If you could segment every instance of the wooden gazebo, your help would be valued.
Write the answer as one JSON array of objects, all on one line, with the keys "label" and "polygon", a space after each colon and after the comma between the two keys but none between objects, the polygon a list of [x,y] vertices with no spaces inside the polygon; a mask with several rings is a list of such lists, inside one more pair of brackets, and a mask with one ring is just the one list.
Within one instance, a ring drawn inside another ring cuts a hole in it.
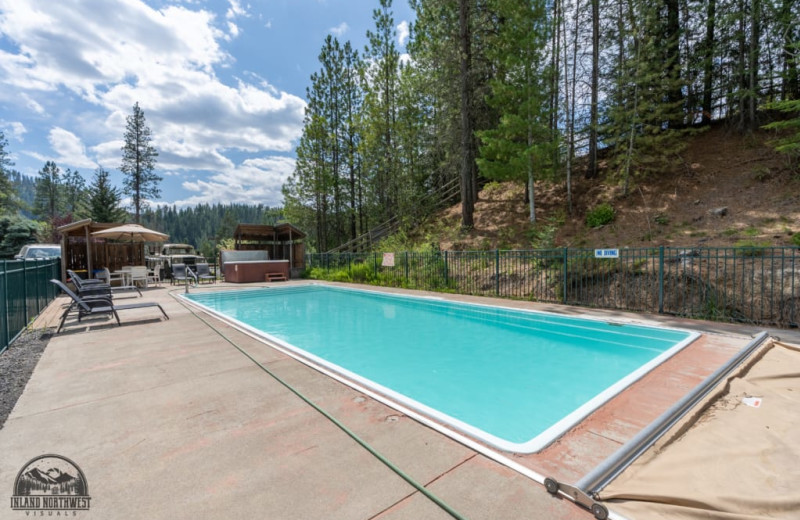
[{"label": "wooden gazebo", "polygon": [[61,234],[62,260],[62,280],[66,281],[66,269],[70,269],[91,279],[95,270],[105,268],[114,271],[120,270],[124,265],[145,265],[144,243],[111,242],[107,240],[92,237],[90,233],[123,225],[119,223],[104,223],[94,222],[89,218],[58,227],[57,231]]},{"label": "wooden gazebo", "polygon": [[304,240],[307,234],[290,224],[284,223],[275,226],[259,224],[239,224],[234,232],[235,249],[240,251],[253,250],[267,250],[271,260],[289,260],[292,269],[304,269]]}]

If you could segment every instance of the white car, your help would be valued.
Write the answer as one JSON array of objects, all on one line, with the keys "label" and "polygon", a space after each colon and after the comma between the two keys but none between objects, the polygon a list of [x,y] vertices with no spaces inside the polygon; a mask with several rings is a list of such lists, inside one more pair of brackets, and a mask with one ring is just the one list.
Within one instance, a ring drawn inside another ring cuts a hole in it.
[{"label": "white car", "polygon": [[15,255],[15,259],[33,260],[38,259],[47,259],[61,256],[61,246],[58,244],[30,244],[22,247],[19,253]]}]

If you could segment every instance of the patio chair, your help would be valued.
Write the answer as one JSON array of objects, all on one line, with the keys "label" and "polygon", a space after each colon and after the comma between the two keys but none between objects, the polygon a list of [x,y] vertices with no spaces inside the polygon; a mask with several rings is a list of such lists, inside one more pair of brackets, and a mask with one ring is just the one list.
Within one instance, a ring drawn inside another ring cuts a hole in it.
[{"label": "patio chair", "polygon": [[160,286],[161,282],[161,269],[160,265],[158,265],[152,269],[148,271],[147,276],[148,286],[151,285],[156,286]]},{"label": "patio chair", "polygon": [[216,277],[210,273],[209,264],[207,263],[197,263],[196,266],[196,276],[198,280],[198,283],[204,280],[209,280],[213,283],[217,282],[216,281]]},{"label": "patio chair", "polygon": [[78,309],[78,322],[85,316],[112,314],[115,318],[119,326],[121,324],[117,311],[153,307],[158,307],[167,320],[169,317],[161,306],[161,305],[155,302],[144,302],[131,304],[115,305],[110,298],[105,298],[97,296],[86,298],[77,295],[59,280],[51,279],[50,281],[57,286],[72,299],[72,303],[67,307],[61,317],[56,333],[60,332],[65,322],[68,315],[76,305]]},{"label": "patio chair", "polygon": [[172,283],[185,282],[188,280],[186,279],[193,280],[193,284],[197,284],[197,277],[193,271],[184,264],[177,263],[172,265]]},{"label": "patio chair", "polygon": [[148,271],[146,266],[133,266],[129,268],[131,285],[135,286],[140,282],[146,289],[148,286]]},{"label": "patio chair", "polygon": [[66,271],[77,290],[79,295],[104,294],[112,294],[116,292],[125,292],[136,291],[141,298],[142,294],[138,287],[134,286],[112,286],[100,280],[84,279],[71,270],[67,269]]}]

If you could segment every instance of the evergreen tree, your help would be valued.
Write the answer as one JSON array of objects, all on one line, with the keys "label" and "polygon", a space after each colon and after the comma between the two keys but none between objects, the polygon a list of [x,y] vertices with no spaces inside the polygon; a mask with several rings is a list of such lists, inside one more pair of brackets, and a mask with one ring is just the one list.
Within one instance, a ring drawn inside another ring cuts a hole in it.
[{"label": "evergreen tree", "polygon": [[496,127],[479,133],[482,141],[481,157],[478,161],[482,175],[491,179],[521,181],[527,183],[529,203],[529,221],[535,222],[534,185],[535,175],[542,177],[549,165],[552,154],[552,136],[548,127],[549,115],[547,108],[549,73],[545,49],[549,37],[548,33],[549,23],[543,0],[521,3],[514,0],[495,0],[494,4],[497,15],[502,21],[490,56],[499,64],[499,73],[497,78],[491,82],[492,94],[489,98],[489,104],[503,114]]},{"label": "evergreen tree", "polygon": [[163,179],[155,174],[154,170],[158,153],[151,143],[152,139],[150,130],[146,123],[144,113],[137,102],[133,107],[133,113],[126,118],[126,130],[124,136],[123,157],[120,169],[125,175],[123,193],[131,197],[134,214],[134,221],[139,224],[142,210],[148,206],[148,198],[160,198],[159,182]]},{"label": "evergreen tree", "polygon": [[392,9],[392,0],[380,0],[380,7],[373,10],[374,30],[367,31],[368,45],[364,53],[369,64],[366,70],[365,85],[363,143],[365,167],[370,174],[371,190],[378,215],[378,221],[383,222],[397,215],[400,194],[401,174],[398,164],[396,144],[397,135],[398,85],[399,54],[395,45],[396,33]]},{"label": "evergreen tree", "polygon": [[121,197],[120,191],[110,183],[109,174],[105,169],[99,167],[95,170],[93,180],[89,190],[89,204],[90,217],[94,222],[111,223],[122,223],[126,221],[127,217],[127,213],[120,207]]},{"label": "evergreen tree", "polygon": [[20,201],[15,195],[15,191],[11,182],[8,167],[13,165],[8,156],[8,142],[3,133],[0,129],[0,215],[7,213],[11,213],[17,210],[20,206]]},{"label": "evergreen tree", "polygon": [[800,99],[789,99],[772,103],[765,105],[765,109],[778,111],[788,115],[787,119],[775,121],[764,126],[765,129],[770,129],[784,132],[783,136],[778,138],[771,143],[776,150],[786,155],[788,159],[790,168],[796,171],[800,168]]},{"label": "evergreen tree", "polygon": [[36,180],[36,191],[34,203],[34,213],[41,219],[51,223],[56,221],[63,213],[64,204],[61,171],[54,161],[47,161],[42,169],[38,172],[38,176]]},{"label": "evergreen tree", "polygon": [[16,255],[24,244],[36,243],[36,236],[40,230],[40,226],[34,221],[18,215],[5,215],[0,217],[0,259],[11,259]]},{"label": "evergreen tree", "polygon": [[77,170],[66,169],[63,178],[63,191],[65,210],[67,213],[72,215],[75,220],[79,220],[88,216],[88,210],[87,206],[88,200],[88,192],[85,181]]}]

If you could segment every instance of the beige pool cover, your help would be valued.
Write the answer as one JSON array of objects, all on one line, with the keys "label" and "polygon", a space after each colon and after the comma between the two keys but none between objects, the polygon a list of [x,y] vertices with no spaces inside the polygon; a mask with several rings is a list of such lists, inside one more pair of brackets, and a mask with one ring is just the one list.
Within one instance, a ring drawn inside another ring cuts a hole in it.
[{"label": "beige pool cover", "polygon": [[767,518],[800,519],[800,346],[768,340],[756,353],[691,412],[599,494],[610,509],[631,519],[702,519],[749,520]]}]

